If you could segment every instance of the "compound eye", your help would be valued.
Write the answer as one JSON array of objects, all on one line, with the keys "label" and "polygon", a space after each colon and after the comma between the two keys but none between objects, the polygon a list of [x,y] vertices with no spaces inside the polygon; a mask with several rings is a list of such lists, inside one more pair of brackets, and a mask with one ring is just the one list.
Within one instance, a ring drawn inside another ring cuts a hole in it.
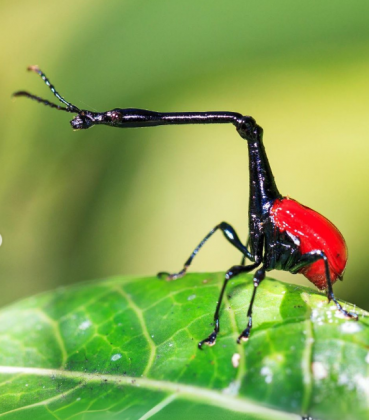
[{"label": "compound eye", "polygon": [[111,114],[111,121],[114,122],[119,121],[121,118],[120,113],[116,111],[112,111]]}]

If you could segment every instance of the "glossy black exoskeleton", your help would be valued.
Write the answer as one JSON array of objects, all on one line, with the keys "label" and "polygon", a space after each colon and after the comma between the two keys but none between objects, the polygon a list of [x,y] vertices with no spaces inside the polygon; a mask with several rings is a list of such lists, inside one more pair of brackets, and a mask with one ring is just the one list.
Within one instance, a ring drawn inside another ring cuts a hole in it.
[{"label": "glossy black exoskeleton", "polygon": [[[146,127],[162,125],[197,124],[217,124],[232,123],[243,140],[247,140],[249,156],[250,190],[249,209],[249,236],[246,245],[241,242],[235,230],[228,223],[223,222],[214,227],[195,249],[180,272],[174,274],[158,273],[170,281],[183,276],[200,249],[217,230],[222,231],[226,239],[243,254],[242,264],[231,267],[226,273],[214,315],[214,331],[198,344],[200,349],[204,344],[213,345],[220,330],[219,315],[223,297],[228,281],[236,275],[257,269],[253,279],[254,287],[247,314],[248,319],[247,326],[238,338],[238,342],[248,339],[252,328],[252,309],[258,287],[265,277],[266,272],[275,269],[303,274],[319,288],[326,290],[329,301],[334,301],[338,310],[345,316],[357,319],[357,315],[346,312],[334,297],[332,285],[337,279],[341,278],[347,261],[347,251],[345,241],[336,227],[320,214],[279,193],[268,160],[262,140],[263,130],[252,117],[230,112],[161,113],[138,109],[115,109],[105,112],[94,112],[83,110],[68,102],[58,93],[41,70],[34,65],[28,69],[38,73],[54,94],[66,107],[60,106],[24,91],[15,92],[14,96],[25,96],[51,107],[68,112],[78,114],[70,121],[74,130],[90,128],[95,125],[105,125],[121,128]],[[245,265],[246,260],[250,260],[250,264]]]}]

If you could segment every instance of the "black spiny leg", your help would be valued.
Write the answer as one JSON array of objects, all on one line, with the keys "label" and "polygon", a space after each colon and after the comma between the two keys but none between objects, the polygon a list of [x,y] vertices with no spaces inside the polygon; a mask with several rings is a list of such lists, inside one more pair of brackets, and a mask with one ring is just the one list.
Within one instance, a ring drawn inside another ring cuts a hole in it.
[{"label": "black spiny leg", "polygon": [[257,289],[260,284],[265,277],[265,269],[266,268],[262,267],[255,273],[253,281],[254,285],[254,287],[252,297],[249,306],[247,314],[248,319],[248,323],[246,328],[240,335],[237,341],[239,345],[241,341],[247,341],[249,337],[251,331],[252,325],[252,310],[256,294]]},{"label": "black spiny leg", "polygon": [[188,268],[192,262],[194,258],[202,247],[213,234],[219,229],[222,231],[226,239],[242,253],[245,257],[254,262],[254,256],[248,251],[247,247],[242,244],[236,232],[232,226],[225,222],[222,222],[211,230],[199,244],[185,263],[183,269],[177,273],[169,274],[171,273],[163,272],[158,273],[158,277],[162,277],[166,276],[166,281],[175,280],[184,276]]},{"label": "black spiny leg", "polygon": [[302,255],[295,266],[289,270],[293,273],[296,273],[305,267],[321,259],[324,261],[325,267],[327,287],[326,293],[328,298],[328,302],[333,301],[338,309],[345,317],[349,318],[353,318],[358,321],[358,315],[346,311],[336,299],[334,295],[333,290],[330,274],[328,260],[324,252],[319,250],[316,250]]},{"label": "black spiny leg", "polygon": [[219,316],[220,309],[228,281],[232,278],[241,273],[249,272],[256,268],[260,263],[256,262],[248,266],[234,266],[226,272],[225,277],[216,308],[214,315],[214,331],[205,339],[198,343],[198,347],[201,349],[204,343],[212,347],[215,344],[217,335],[220,331]]}]

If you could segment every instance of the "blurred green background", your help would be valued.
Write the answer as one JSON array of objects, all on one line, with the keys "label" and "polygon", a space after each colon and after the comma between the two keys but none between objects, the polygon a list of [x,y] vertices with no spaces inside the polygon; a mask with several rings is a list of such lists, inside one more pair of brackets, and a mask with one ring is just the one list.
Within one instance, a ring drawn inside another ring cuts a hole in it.
[{"label": "blurred green background", "polygon": [[[25,72],[28,65],[39,64],[65,98],[79,107],[102,111],[118,107],[137,107],[161,111],[191,111],[230,110],[254,116],[265,131],[265,144],[280,191],[321,212],[339,227],[349,244],[349,261],[344,282],[336,285],[336,295],[369,309],[368,252],[369,222],[369,1],[298,2],[294,0],[224,1],[124,1],[94,2],[64,0],[60,2],[19,0],[0,4],[1,59],[0,80],[0,232],[3,238],[0,256],[1,289],[0,304],[62,285],[120,274],[153,274],[161,270],[177,271],[201,238],[217,223],[224,220],[234,225],[242,238],[247,236],[248,171],[247,146],[231,126],[195,126],[124,130],[102,127],[74,133],[69,124],[71,117],[25,99],[10,100],[11,92],[23,89],[52,100],[52,95],[36,74]],[[240,255],[219,235],[204,248],[191,270],[221,271],[240,261]],[[272,277],[308,285],[304,277],[273,271]]]}]

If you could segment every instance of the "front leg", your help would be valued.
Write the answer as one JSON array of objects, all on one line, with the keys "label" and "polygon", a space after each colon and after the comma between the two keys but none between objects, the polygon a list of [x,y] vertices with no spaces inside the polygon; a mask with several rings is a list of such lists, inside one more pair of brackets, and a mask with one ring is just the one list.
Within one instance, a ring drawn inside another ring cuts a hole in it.
[{"label": "front leg", "polygon": [[251,261],[255,261],[254,257],[247,248],[247,247],[242,244],[236,232],[232,226],[225,222],[221,222],[211,230],[199,244],[192,253],[188,259],[185,263],[183,269],[177,273],[169,274],[171,273],[163,272],[158,273],[158,277],[162,278],[165,277],[167,281],[175,280],[184,276],[186,273],[194,258],[198,253],[199,251],[208,240],[217,230],[221,230],[227,240],[241,252],[244,256],[244,258],[247,258]]}]

